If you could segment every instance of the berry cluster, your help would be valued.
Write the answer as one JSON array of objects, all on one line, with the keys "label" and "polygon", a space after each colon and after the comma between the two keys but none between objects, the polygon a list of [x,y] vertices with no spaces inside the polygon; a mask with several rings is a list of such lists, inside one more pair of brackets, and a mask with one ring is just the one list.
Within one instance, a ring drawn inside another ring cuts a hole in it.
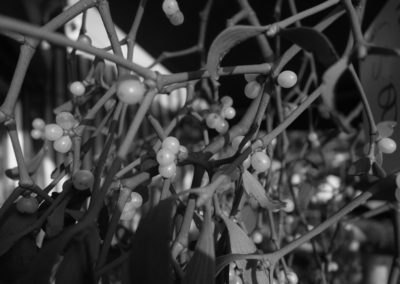
[{"label": "berry cluster", "polygon": [[182,12],[181,12],[178,4],[176,0],[164,0],[162,6],[162,8],[165,14],[171,23],[171,24],[176,25],[181,25],[184,21],[184,16]]},{"label": "berry cluster", "polygon": [[162,148],[158,152],[156,158],[159,165],[158,169],[161,176],[165,178],[170,178],[174,176],[176,172],[176,157],[180,150],[180,144],[178,139],[172,136],[168,136],[170,137],[165,138],[162,144]]},{"label": "berry cluster", "polygon": [[217,112],[213,112],[209,113],[206,117],[206,124],[208,128],[214,129],[219,133],[225,133],[227,132],[229,128],[229,123],[226,121],[232,119],[236,116],[236,112],[235,109],[231,106],[233,105],[233,101],[231,97],[225,96],[220,99],[222,106]]},{"label": "berry cluster", "polygon": [[44,137],[44,132],[46,124],[45,123],[43,119],[39,118],[35,118],[32,122],[32,126],[33,128],[30,133],[32,138],[36,140],[43,139]]},{"label": "berry cluster", "polygon": [[66,153],[71,150],[72,145],[72,141],[70,137],[71,132],[78,122],[70,112],[60,112],[56,117],[56,123],[50,124],[45,125],[44,130],[44,135],[46,139],[50,141],[54,141],[53,146],[54,150],[60,153]]},{"label": "berry cluster", "polygon": [[[244,92],[247,98],[251,99],[255,99],[257,96],[261,94],[263,88],[262,84],[264,80],[263,76],[256,74],[245,74],[244,76],[247,82],[246,86],[245,87]],[[285,70],[287,71],[283,71],[277,76],[276,80],[277,84],[283,88],[292,88],[297,82],[297,75],[293,71]]]},{"label": "berry cluster", "polygon": [[137,209],[141,207],[143,203],[143,199],[141,195],[140,194],[136,192],[132,192],[130,196],[130,200],[126,203],[122,211],[122,213],[120,219],[123,220],[131,220]]}]

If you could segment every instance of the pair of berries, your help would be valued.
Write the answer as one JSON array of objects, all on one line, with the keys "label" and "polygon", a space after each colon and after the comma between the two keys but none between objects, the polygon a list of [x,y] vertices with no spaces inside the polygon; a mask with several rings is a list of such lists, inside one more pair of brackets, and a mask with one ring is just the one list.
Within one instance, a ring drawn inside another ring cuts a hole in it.
[{"label": "pair of berries", "polygon": [[[247,74],[246,73],[245,78],[248,83],[246,84],[244,92],[246,96],[250,99],[255,99],[262,91],[262,85],[257,78],[258,78],[259,75],[255,74]],[[287,70],[281,72],[276,79],[277,84],[283,88],[290,88],[294,86],[297,82],[297,75],[293,71]]]},{"label": "pair of berries", "polygon": [[229,124],[226,119],[231,120],[229,119],[233,119],[236,115],[236,110],[232,107],[233,103],[233,101],[231,97],[225,96],[226,97],[222,97],[220,101],[221,101],[222,107],[219,112],[220,113],[214,112],[209,113],[206,117],[206,124],[208,128],[215,129],[218,133],[222,133],[222,134],[227,132],[229,128]]},{"label": "pair of berries", "polygon": [[162,8],[165,14],[171,23],[171,24],[176,25],[181,25],[184,21],[184,16],[182,12],[181,12],[178,4],[176,0],[164,0],[162,6]]},{"label": "pair of berries", "polygon": [[132,219],[134,215],[136,210],[141,207],[143,203],[143,199],[141,195],[139,193],[135,192],[131,192],[130,197],[130,199],[126,203],[122,211],[122,213],[120,219],[123,220],[130,220]]}]

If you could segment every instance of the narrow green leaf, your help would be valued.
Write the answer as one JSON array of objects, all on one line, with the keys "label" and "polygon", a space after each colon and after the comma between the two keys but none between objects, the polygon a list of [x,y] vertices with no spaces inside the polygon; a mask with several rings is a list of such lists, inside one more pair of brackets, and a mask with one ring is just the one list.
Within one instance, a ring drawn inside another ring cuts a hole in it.
[{"label": "narrow green leaf", "polygon": [[[229,234],[230,245],[230,249],[231,253],[244,254],[248,254],[256,252],[257,249],[254,243],[248,236],[237,224],[227,217],[221,216],[225,224]],[[246,265],[246,261],[237,261],[237,265],[242,269],[245,269]]]},{"label": "narrow green leaf", "polygon": [[337,82],[348,66],[348,58],[345,57],[340,59],[335,63],[328,69],[324,73],[322,78],[323,82],[321,86],[322,92],[322,98],[326,106],[331,110],[335,109],[335,103],[334,99],[335,89]]},{"label": "narrow green leaf", "polygon": [[251,173],[246,170],[247,171],[244,171],[242,176],[243,178],[243,185],[247,194],[248,194],[256,199],[262,208],[268,209],[271,210],[278,210],[282,208],[285,204],[280,201],[274,200],[269,197],[266,192],[264,188],[260,183]]},{"label": "narrow green leaf", "polygon": [[77,237],[76,231],[72,227],[68,230],[64,230],[62,234],[55,238],[45,243],[37,255],[29,268],[23,276],[23,278],[19,284],[44,283],[48,283],[51,275],[52,270],[66,247],[67,247],[73,237],[83,238],[87,234],[94,230],[94,225],[93,225],[80,232]]},{"label": "narrow green leaf", "polygon": [[18,281],[26,272],[30,267],[35,257],[38,252],[35,237],[30,234],[28,234],[19,239],[7,252],[0,257],[0,283],[18,283]]},{"label": "narrow green leaf", "polygon": [[46,231],[46,235],[48,238],[52,238],[58,235],[63,230],[64,226],[64,216],[66,207],[69,201],[69,198],[65,198],[60,204],[57,208],[55,208],[53,212],[49,216],[47,219],[46,228],[45,233]]},{"label": "narrow green leaf", "polygon": [[201,230],[199,238],[196,245],[195,251],[193,255],[188,264],[182,284],[210,284],[215,283],[215,252],[213,230],[213,224],[211,218],[211,212],[206,211],[203,224]]},{"label": "narrow green leaf", "polygon": [[90,266],[87,260],[85,244],[82,240],[76,240],[70,244],[63,256],[63,258],[60,264],[57,268],[57,271],[55,277],[55,283],[60,284],[68,284],[72,283],[77,284],[84,284],[93,282],[93,274],[91,274]]},{"label": "narrow green leaf", "polygon": [[219,34],[215,39],[211,45],[208,53],[207,60],[207,70],[213,80],[217,80],[218,78],[217,70],[224,56],[228,53],[230,49],[242,42],[258,35],[268,30],[268,27],[256,26],[248,26],[237,25],[228,28]]},{"label": "narrow green leaf", "polygon": [[327,37],[321,32],[313,28],[307,27],[297,27],[284,29],[280,32],[281,36],[300,46],[301,48],[314,54],[315,58],[323,65],[327,68],[336,62],[338,58],[337,52],[335,50],[333,45]]},{"label": "narrow green leaf", "polygon": [[35,222],[37,218],[37,214],[26,214],[20,213],[16,208],[14,203],[13,206],[9,209],[4,218],[6,218],[4,222],[0,228],[0,256],[4,254],[20,239],[27,234],[26,228],[30,226]]},{"label": "narrow green leaf", "polygon": [[241,209],[239,213],[240,215],[240,219],[244,225],[246,229],[247,232],[251,232],[256,228],[257,224],[257,218],[258,214],[257,210],[253,209],[250,204],[245,204]]},{"label": "narrow green leaf", "polygon": [[250,253],[254,253],[257,249],[253,242],[243,230],[233,221],[227,217],[226,216],[222,216],[222,220],[223,220],[225,224],[229,234],[231,251],[233,253],[243,254]]},{"label": "narrow green leaf", "polygon": [[173,270],[170,252],[170,243],[172,240],[174,225],[174,218],[177,206],[176,200],[172,199],[163,200],[155,207],[142,219],[134,236],[132,249],[128,264],[130,268],[131,279],[135,279],[136,283],[172,283],[173,275]]}]

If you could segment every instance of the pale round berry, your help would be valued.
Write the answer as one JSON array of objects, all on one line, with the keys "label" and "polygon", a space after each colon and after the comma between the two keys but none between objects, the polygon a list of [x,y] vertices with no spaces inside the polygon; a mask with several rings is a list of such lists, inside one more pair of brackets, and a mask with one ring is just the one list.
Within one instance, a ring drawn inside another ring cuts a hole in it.
[{"label": "pale round berry", "polygon": [[383,138],[379,140],[378,144],[377,144],[379,149],[382,153],[389,154],[390,154],[396,151],[397,146],[395,141],[393,139],[389,138]]},{"label": "pale round berry", "polygon": [[82,190],[90,189],[93,185],[94,181],[94,176],[91,171],[87,170],[79,170],[73,174],[72,179],[72,183],[75,189]]},{"label": "pale round berry", "polygon": [[255,244],[259,244],[262,243],[263,239],[263,236],[261,232],[257,230],[255,231],[254,231],[252,235],[252,239]]},{"label": "pale round berry", "polygon": [[255,152],[251,157],[251,164],[254,170],[258,172],[263,172],[267,171],[270,167],[271,165],[271,161],[269,157],[263,152]]},{"label": "pale round berry", "polygon": [[297,274],[295,272],[291,271],[289,272],[288,272],[286,276],[288,281],[288,284],[297,284],[299,280]]},{"label": "pale round berry", "polygon": [[159,165],[164,166],[171,165],[169,164],[174,163],[175,158],[175,154],[169,149],[165,148],[161,148],[157,153],[156,159],[159,164]]},{"label": "pale round berry", "polygon": [[53,146],[54,150],[55,150],[60,153],[66,153],[71,150],[72,146],[72,141],[70,137],[68,136],[63,136],[58,139],[54,141]]},{"label": "pale round berry", "polygon": [[59,125],[55,124],[49,124],[45,126],[45,138],[51,141],[54,141],[60,138],[63,134],[63,130]]},{"label": "pale round berry", "polygon": [[178,139],[176,137],[170,136],[166,138],[165,138],[162,143],[162,148],[170,150],[175,156],[179,151],[180,144]]},{"label": "pale round berry", "polygon": [[143,199],[141,195],[140,194],[136,192],[132,192],[131,195],[131,199],[129,203],[135,208],[136,208],[136,209],[141,207],[143,203]]},{"label": "pale round berry", "polygon": [[286,204],[285,205],[283,208],[284,211],[288,213],[289,213],[293,212],[295,208],[295,204],[294,204],[293,200],[292,200],[288,198],[289,199],[285,199],[282,201]]},{"label": "pale round berry", "polygon": [[177,12],[173,14],[168,16],[168,18],[171,24],[177,26],[183,24],[184,20],[184,16],[182,12],[181,11],[177,11]]},{"label": "pale round berry", "polygon": [[127,104],[135,104],[140,102],[143,98],[145,94],[146,90],[146,88],[144,84],[139,80],[133,77],[128,78],[130,79],[125,79],[120,81],[118,84],[116,94],[117,92],[117,97],[123,102]]},{"label": "pale round berry", "polygon": [[86,89],[83,83],[79,81],[74,81],[76,82],[72,82],[69,87],[70,92],[75,96],[81,96],[85,94],[85,91]]},{"label": "pale round berry", "polygon": [[209,113],[206,117],[206,125],[211,129],[215,129],[216,126],[222,118],[216,113]]},{"label": "pale round berry", "polygon": [[292,185],[299,185],[302,181],[302,176],[298,173],[296,173],[292,175],[291,180]]},{"label": "pale round berry", "polygon": [[42,139],[43,137],[43,131],[38,129],[32,129],[30,133],[32,138],[36,140]]},{"label": "pale round berry", "polygon": [[233,100],[232,98],[228,96],[225,96],[221,98],[220,101],[224,107],[229,107],[233,105]]},{"label": "pale round berry", "polygon": [[221,111],[221,113],[222,117],[223,117],[227,119],[232,119],[236,116],[236,112],[234,108],[232,107],[223,107]]},{"label": "pale round berry", "polygon": [[222,120],[219,120],[215,128],[215,129],[218,133],[223,134],[227,132],[229,128],[229,123],[224,119],[220,119]]},{"label": "pale round berry", "polygon": [[[234,151],[237,151],[238,150],[241,143],[244,138],[244,136],[236,136],[232,141],[232,147]],[[244,146],[243,145],[242,151],[251,146],[251,142],[249,141],[248,140]]]},{"label": "pale round berry", "polygon": [[78,42],[88,45],[92,45],[92,40],[88,35],[84,34],[80,34],[77,40]]},{"label": "pale round berry", "polygon": [[311,143],[312,142],[318,141],[318,136],[316,132],[313,131],[309,133],[308,135],[308,139]]},{"label": "pale round berry", "polygon": [[108,111],[112,110],[112,109],[115,105],[116,104],[116,100],[114,99],[110,99],[106,101],[104,105],[105,110]]},{"label": "pale round berry", "polygon": [[172,0],[164,0],[162,4],[162,8],[164,12],[167,16],[170,16],[174,14],[179,11],[179,6],[177,2],[178,1]]},{"label": "pale round berry", "polygon": [[262,88],[261,84],[256,81],[251,81],[246,84],[244,92],[245,92],[246,97],[247,97],[250,99],[254,99],[261,93],[262,89]]},{"label": "pale round berry", "polygon": [[250,73],[246,73],[245,75],[244,73],[244,77],[247,82],[255,81],[259,75],[259,74]]},{"label": "pale round berry", "polygon": [[175,163],[173,163],[166,166],[159,166],[158,170],[159,170],[160,175],[165,178],[170,178],[174,176],[176,172],[176,167]]},{"label": "pale round berry", "polygon": [[338,271],[339,267],[338,263],[333,261],[332,261],[330,262],[329,262],[327,270],[330,272],[334,272]]},{"label": "pale round berry", "polygon": [[44,129],[46,125],[43,119],[39,118],[35,118],[32,122],[32,126],[34,129],[43,130],[44,130]]},{"label": "pale round berry", "polygon": [[19,212],[24,213],[31,214],[35,213],[38,209],[39,208],[39,204],[36,198],[32,197],[21,197],[16,203],[16,208]]},{"label": "pale round berry", "polygon": [[290,88],[294,86],[297,82],[297,75],[293,71],[287,70],[282,72],[278,75],[277,80],[278,84],[283,88]]},{"label": "pale round berry", "polygon": [[56,117],[56,122],[62,129],[66,130],[70,130],[75,126],[76,126],[78,122],[77,121],[73,115],[69,112],[60,112]]}]

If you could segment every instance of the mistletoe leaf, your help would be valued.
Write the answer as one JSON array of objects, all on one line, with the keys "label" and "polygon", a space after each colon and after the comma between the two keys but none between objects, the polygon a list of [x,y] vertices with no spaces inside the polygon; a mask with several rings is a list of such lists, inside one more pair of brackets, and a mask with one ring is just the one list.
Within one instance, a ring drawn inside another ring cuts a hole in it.
[{"label": "mistletoe leaf", "polygon": [[[92,225],[79,233],[76,232],[73,227],[71,227],[63,231],[63,233],[45,243],[41,249],[32,262],[32,264],[29,268],[25,273],[22,280],[21,280],[20,284],[37,283],[49,283],[49,280],[52,276],[52,270],[62,264],[59,260],[63,261],[64,259],[60,256],[68,245],[73,237],[79,238],[83,238],[85,235],[94,231],[95,227],[96,226]],[[72,254],[75,255],[79,253],[75,250],[79,250],[77,247]],[[68,263],[71,264],[71,260],[68,256]],[[90,282],[76,282],[79,283],[92,283]],[[76,273],[75,271],[69,273]],[[70,247],[66,249],[68,251]],[[70,283],[75,283],[73,282],[67,282]]]},{"label": "mistletoe leaf", "polygon": [[257,249],[253,242],[243,230],[233,221],[227,217],[226,216],[222,216],[222,220],[223,220],[225,224],[229,234],[231,251],[232,253],[243,254],[250,253],[254,253]]},{"label": "mistletoe leaf", "polygon": [[297,27],[284,29],[280,32],[281,36],[300,46],[301,48],[314,54],[315,58],[324,66],[327,68],[329,67],[337,61],[338,57],[337,53],[329,39],[321,32],[313,28],[307,27]]},{"label": "mistletoe leaf", "polygon": [[348,57],[343,57],[326,70],[322,77],[323,82],[321,86],[322,90],[322,98],[325,104],[329,110],[335,110],[335,103],[334,99],[335,89],[337,82],[348,66]]},{"label": "mistletoe leaf", "polygon": [[14,203],[13,205],[6,214],[4,222],[0,228],[0,256],[4,254],[20,239],[24,236],[30,232],[27,229],[35,222],[37,218],[37,214],[28,214],[20,213],[16,208]]},{"label": "mistletoe leaf", "polygon": [[184,284],[202,284],[215,283],[215,254],[213,230],[213,226],[211,214],[208,209],[205,214],[204,219],[199,237],[196,246],[195,251],[187,267],[184,278],[182,282]]},{"label": "mistletoe leaf", "polygon": [[260,183],[251,173],[246,170],[246,171],[243,172],[243,186],[245,190],[250,197],[253,197],[257,200],[261,207],[273,211],[278,210],[284,207],[285,205],[283,202],[271,199],[266,193],[266,192],[264,188]]},{"label": "mistletoe leaf", "polygon": [[[221,217],[225,224],[228,231],[230,243],[230,249],[231,253],[240,254],[247,254],[256,252],[257,249],[253,242],[243,230],[234,222],[230,219],[225,216]],[[245,269],[246,265],[246,261],[237,261],[237,265],[242,269]]]},{"label": "mistletoe leaf", "polygon": [[217,71],[220,64],[224,56],[228,53],[230,49],[242,42],[258,35],[268,30],[268,27],[256,26],[252,26],[236,25],[238,26],[233,26],[226,29],[217,36],[211,45],[208,53],[207,60],[206,68],[210,75],[212,80],[217,80],[219,76],[218,77]]},{"label": "mistletoe leaf", "polygon": [[172,275],[173,271],[172,267],[170,251],[170,243],[172,240],[173,231],[174,227],[173,223],[177,205],[176,200],[172,199],[166,199],[159,202],[159,204],[150,211],[141,221],[133,239],[133,243],[128,265],[131,271],[131,278],[136,280],[139,283],[172,283]]}]

